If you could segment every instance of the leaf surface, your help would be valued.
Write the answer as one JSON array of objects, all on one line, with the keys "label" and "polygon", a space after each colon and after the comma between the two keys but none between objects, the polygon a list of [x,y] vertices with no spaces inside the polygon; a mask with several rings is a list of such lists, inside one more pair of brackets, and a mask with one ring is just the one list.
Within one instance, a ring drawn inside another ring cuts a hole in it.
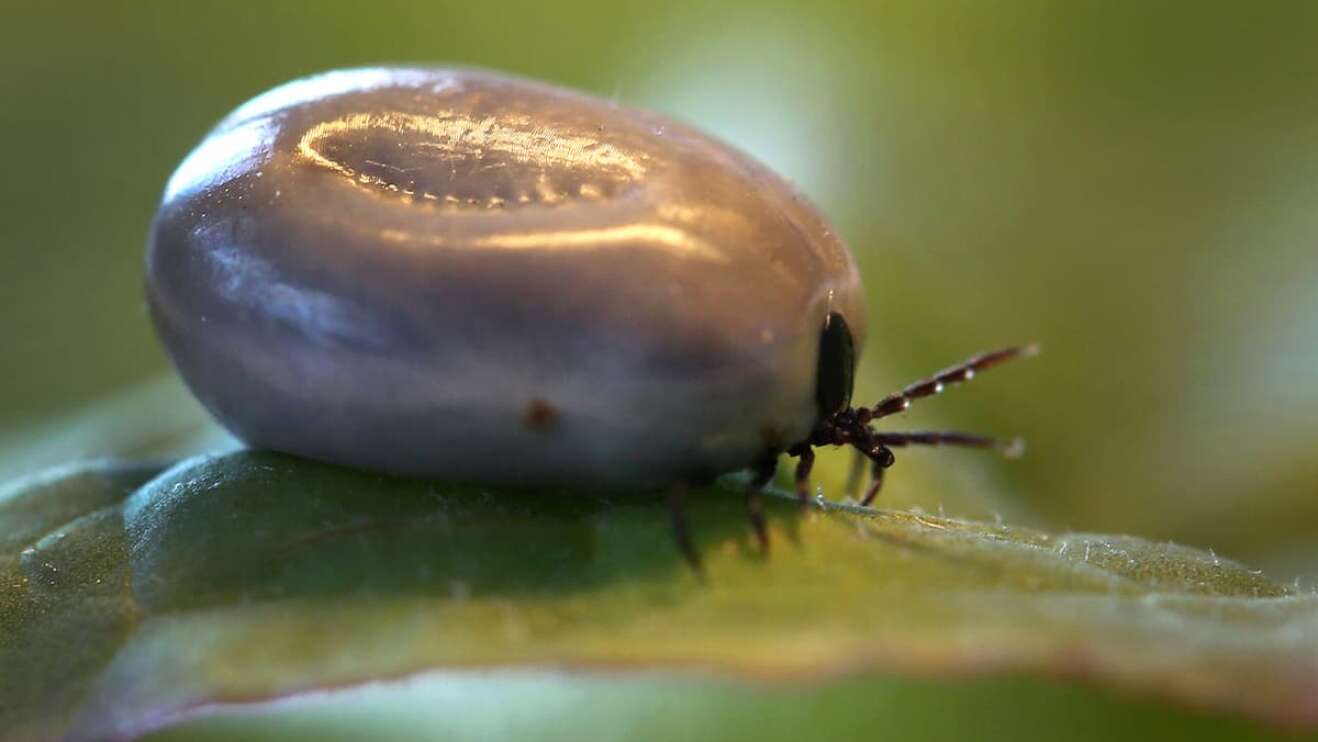
[{"label": "leaf surface", "polygon": [[[773,552],[764,559],[750,539],[735,481],[695,493],[688,515],[709,573],[702,581],[673,549],[664,498],[645,494],[499,491],[377,476],[269,453],[241,452],[187,460],[145,483],[152,467],[104,465],[67,469],[12,486],[0,500],[0,565],[7,588],[0,603],[1,725],[19,739],[69,733],[73,739],[125,738],[230,704],[251,704],[437,672],[506,674],[462,676],[480,688],[506,677],[510,692],[547,669],[581,674],[578,684],[662,677],[675,700],[706,684],[752,696],[785,683],[810,694],[843,680],[883,675],[954,678],[1000,672],[1072,679],[1289,725],[1318,725],[1318,600],[1207,552],[1128,537],[1046,532],[921,514],[817,503],[803,511],[785,495],[769,499]],[[880,717],[882,705],[859,712]]]}]

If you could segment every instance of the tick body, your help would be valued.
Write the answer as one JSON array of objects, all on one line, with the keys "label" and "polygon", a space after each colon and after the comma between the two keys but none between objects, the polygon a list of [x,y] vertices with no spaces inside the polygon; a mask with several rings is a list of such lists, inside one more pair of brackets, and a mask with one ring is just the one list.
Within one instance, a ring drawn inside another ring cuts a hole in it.
[{"label": "tick body", "polygon": [[857,441],[875,412],[850,407],[851,377],[866,328],[861,282],[850,254],[819,214],[783,180],[745,155],[676,121],[542,84],[482,71],[438,68],[370,68],[326,73],[283,85],[237,108],[188,156],[171,178],[152,228],[147,260],[147,292],[153,320],[175,364],[197,397],[231,431],[251,445],[389,473],[498,484],[588,487],[656,487],[696,481],[749,466],[763,472],[784,451],[806,458],[814,445],[852,444],[873,460],[878,440]]},{"label": "tick body", "polygon": [[252,445],[388,472],[494,483],[587,486],[656,486],[745,467],[769,445],[782,450],[807,436],[816,420],[815,380],[821,328],[830,312],[843,317],[858,343],[866,327],[860,282],[850,254],[813,209],[781,179],[745,155],[671,120],[548,86],[483,72],[448,69],[364,69],[335,72],[290,83],[246,103],[221,123],[173,175],[154,225],[148,259],[149,298],[156,324],[179,369],[201,401],[233,432]]}]

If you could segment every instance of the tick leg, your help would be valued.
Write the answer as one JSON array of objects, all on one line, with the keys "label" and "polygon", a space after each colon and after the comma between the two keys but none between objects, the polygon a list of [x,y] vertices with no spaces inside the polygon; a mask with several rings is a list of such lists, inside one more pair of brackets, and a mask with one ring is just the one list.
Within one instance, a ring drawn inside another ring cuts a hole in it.
[{"label": "tick leg", "polygon": [[698,576],[703,578],[704,572],[700,555],[692,542],[687,523],[685,512],[687,493],[687,485],[683,483],[677,483],[670,488],[669,501],[674,539],[678,548],[692,569]]},{"label": "tick leg", "polygon": [[747,512],[750,523],[755,533],[760,550],[762,554],[767,554],[769,549],[769,538],[763,508],[762,491],[772,479],[775,473],[777,465],[777,454],[767,456],[755,466],[751,482],[746,490],[745,499]]},{"label": "tick leg", "polygon": [[865,456],[859,449],[853,450],[852,462],[846,482],[845,487],[845,495],[855,500],[860,491],[862,477],[866,460]]},{"label": "tick leg", "polygon": [[815,459],[814,451],[811,447],[805,446],[798,451],[798,462],[794,477],[795,489],[799,503],[803,507],[808,504],[809,498],[810,475]]},{"label": "tick leg", "polygon": [[872,462],[872,476],[871,481],[860,503],[863,506],[869,506],[879,493],[882,487],[884,479],[884,473],[887,467],[882,465],[880,461],[876,460]]},{"label": "tick leg", "polygon": [[871,443],[871,447],[866,451],[862,451],[873,463],[870,468],[870,486],[865,491],[865,497],[861,498],[861,505],[867,507],[879,494],[879,490],[883,488],[883,473],[896,460],[887,446],[880,443]]},{"label": "tick leg", "polygon": [[1024,442],[1020,438],[1004,440],[968,433],[949,431],[913,431],[909,432],[872,432],[872,441],[888,446],[901,447],[912,445],[938,446],[945,445],[986,448],[994,449],[1008,458],[1019,458],[1024,452]]},{"label": "tick leg", "polygon": [[946,386],[968,381],[978,373],[1017,357],[1038,354],[1038,345],[1028,345],[997,350],[975,356],[960,364],[943,370],[927,378],[909,385],[900,391],[889,395],[872,407],[855,409],[862,423],[896,414],[907,409],[914,400],[940,394]]}]

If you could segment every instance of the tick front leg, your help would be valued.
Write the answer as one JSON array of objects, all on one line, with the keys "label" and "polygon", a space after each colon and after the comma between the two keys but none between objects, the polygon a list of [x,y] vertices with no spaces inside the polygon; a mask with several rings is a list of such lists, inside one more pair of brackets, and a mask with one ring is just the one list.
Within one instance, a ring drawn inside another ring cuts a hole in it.
[{"label": "tick front leg", "polygon": [[1020,438],[1006,439],[998,439],[980,435],[954,431],[907,431],[905,432],[881,432],[872,434],[872,439],[876,442],[888,446],[900,447],[913,445],[926,446],[956,446],[993,449],[1007,458],[1017,458],[1024,454],[1025,442]]},{"label": "tick front leg", "polygon": [[879,493],[883,484],[885,471],[895,462],[895,458],[891,451],[884,445],[878,445],[872,451],[865,453],[872,460],[872,479],[860,504],[864,506],[870,506]]},{"label": "tick front leg", "polygon": [[977,355],[955,366],[943,370],[925,379],[918,381],[883,399],[872,407],[855,409],[862,424],[904,411],[916,400],[940,394],[948,385],[955,385],[969,380],[979,373],[1018,357],[1036,355],[1039,351],[1037,344],[1003,349]]}]

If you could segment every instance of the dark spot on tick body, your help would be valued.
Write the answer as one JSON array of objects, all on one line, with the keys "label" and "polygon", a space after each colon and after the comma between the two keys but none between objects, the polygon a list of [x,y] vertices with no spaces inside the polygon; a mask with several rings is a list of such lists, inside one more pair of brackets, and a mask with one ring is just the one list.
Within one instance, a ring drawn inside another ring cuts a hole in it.
[{"label": "dark spot on tick body", "polygon": [[540,398],[533,398],[526,407],[523,418],[525,426],[532,431],[545,432],[555,426],[560,414],[558,408],[549,402]]}]

